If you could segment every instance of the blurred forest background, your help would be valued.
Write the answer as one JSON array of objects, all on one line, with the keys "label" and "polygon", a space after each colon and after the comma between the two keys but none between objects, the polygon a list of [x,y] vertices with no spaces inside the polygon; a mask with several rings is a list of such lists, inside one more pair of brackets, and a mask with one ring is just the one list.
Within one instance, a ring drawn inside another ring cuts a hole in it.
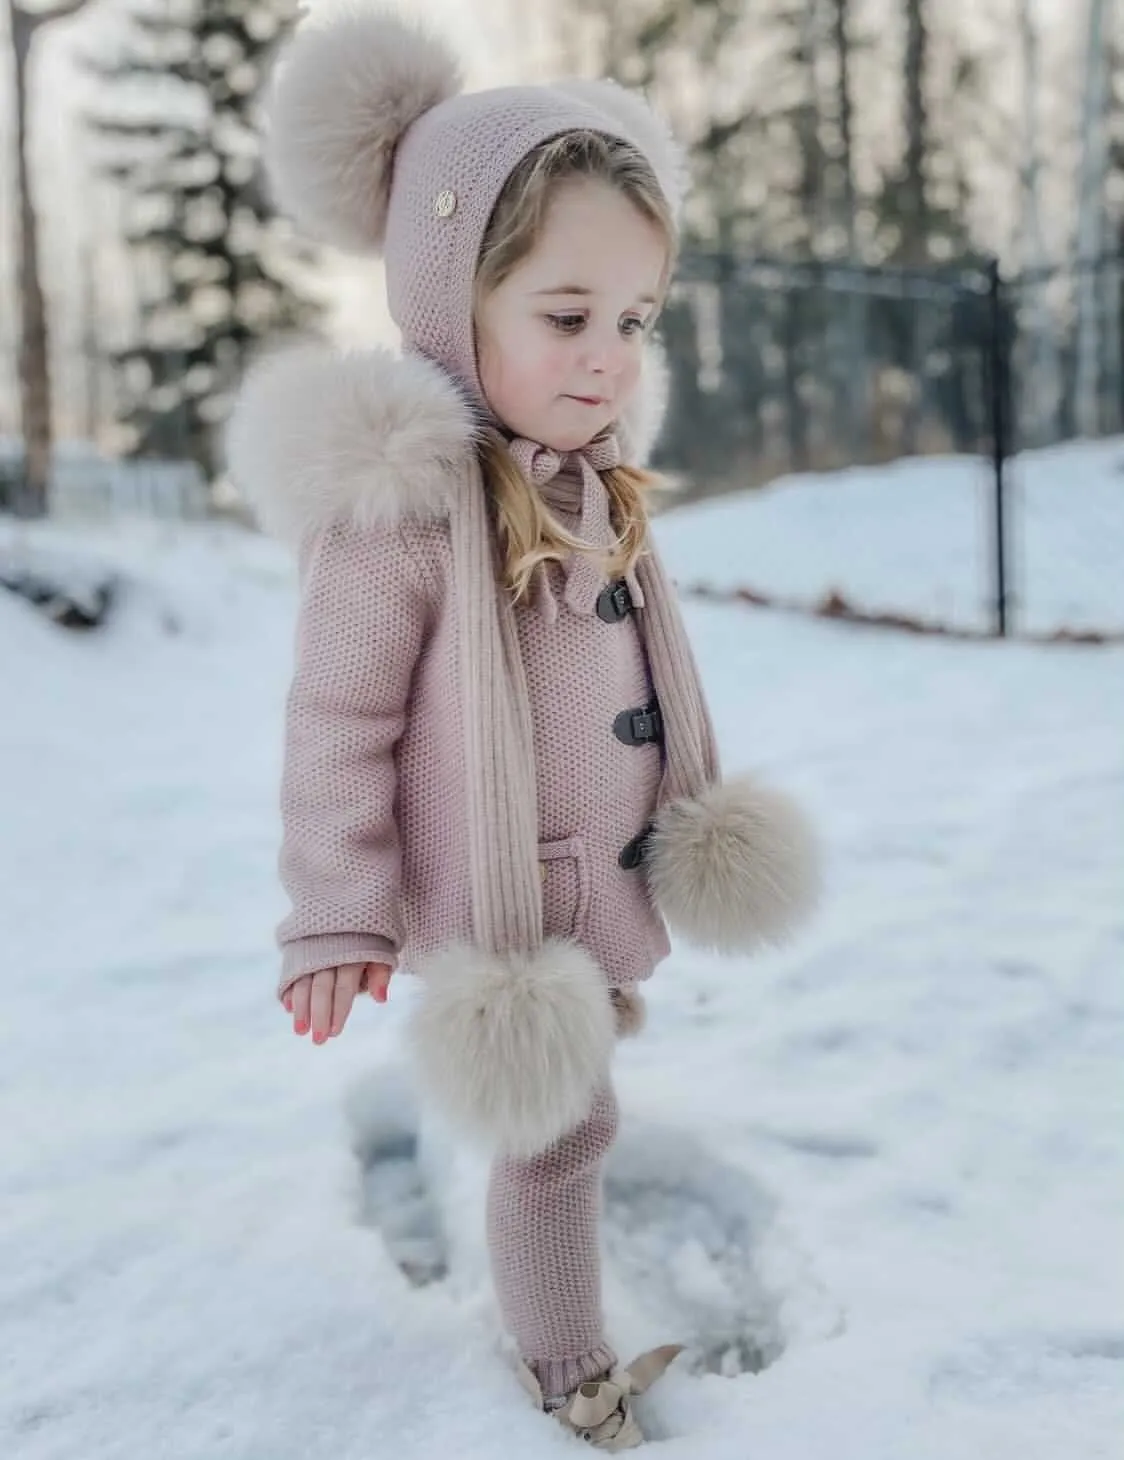
[{"label": "blurred forest background", "polygon": [[[694,179],[683,261],[661,328],[673,375],[673,404],[657,461],[700,495],[761,483],[788,472],[938,453],[995,454],[1123,430],[1124,16],[1115,0],[546,0],[530,8],[505,0],[421,0],[402,8],[442,30],[467,53],[470,86],[577,71],[645,88],[689,147]],[[353,342],[389,337],[376,268],[305,247],[272,213],[258,167],[254,129],[259,85],[295,7],[283,0],[0,0],[0,503],[22,515],[136,509],[183,516],[233,509],[223,477],[220,429],[245,362],[262,340],[315,331]],[[310,0],[312,21],[332,3]]]}]

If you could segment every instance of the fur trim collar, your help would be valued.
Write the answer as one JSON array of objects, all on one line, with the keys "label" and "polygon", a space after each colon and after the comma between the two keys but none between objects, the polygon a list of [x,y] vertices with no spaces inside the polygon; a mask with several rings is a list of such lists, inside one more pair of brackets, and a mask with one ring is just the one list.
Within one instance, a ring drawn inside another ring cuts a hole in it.
[{"label": "fur trim collar", "polygon": [[[430,519],[445,516],[473,458],[477,424],[473,409],[445,370],[419,356],[398,356],[382,348],[343,354],[324,345],[304,345],[266,357],[252,368],[243,384],[226,432],[226,457],[233,481],[267,531],[296,545],[309,533],[346,519],[367,527],[411,517]],[[662,423],[667,377],[662,357],[650,347],[642,380],[628,414],[617,424],[624,461],[640,464],[646,457]]]},{"label": "fur trim collar", "polygon": [[366,528],[408,516],[443,516],[473,451],[474,413],[442,369],[417,357],[396,357],[384,349],[343,354],[318,344],[287,349],[259,362],[246,377],[227,429],[226,452],[232,478],[266,530],[296,544],[307,534],[348,518]]}]

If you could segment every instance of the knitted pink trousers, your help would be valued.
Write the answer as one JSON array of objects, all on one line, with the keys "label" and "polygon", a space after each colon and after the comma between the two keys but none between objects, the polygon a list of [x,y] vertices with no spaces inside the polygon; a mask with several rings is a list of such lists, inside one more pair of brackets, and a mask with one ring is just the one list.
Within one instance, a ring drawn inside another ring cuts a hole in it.
[{"label": "knitted pink trousers", "polygon": [[599,1091],[592,1108],[583,1123],[542,1152],[527,1158],[499,1157],[492,1167],[487,1204],[488,1237],[494,1283],[505,1322],[546,1397],[565,1395],[615,1365],[616,1355],[603,1339],[599,1235],[602,1163],[618,1131],[618,1105],[611,1086]]}]

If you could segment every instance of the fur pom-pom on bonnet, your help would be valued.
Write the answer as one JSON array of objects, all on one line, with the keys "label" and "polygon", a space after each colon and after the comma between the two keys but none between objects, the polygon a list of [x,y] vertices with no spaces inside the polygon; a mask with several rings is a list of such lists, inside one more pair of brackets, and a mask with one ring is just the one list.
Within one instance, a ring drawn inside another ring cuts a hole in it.
[{"label": "fur pom-pom on bonnet", "polygon": [[356,11],[319,26],[304,23],[285,49],[266,103],[265,165],[276,201],[313,238],[351,251],[380,250],[385,236],[394,152],[405,131],[428,110],[461,91],[462,77],[456,57],[439,39],[389,13]]}]

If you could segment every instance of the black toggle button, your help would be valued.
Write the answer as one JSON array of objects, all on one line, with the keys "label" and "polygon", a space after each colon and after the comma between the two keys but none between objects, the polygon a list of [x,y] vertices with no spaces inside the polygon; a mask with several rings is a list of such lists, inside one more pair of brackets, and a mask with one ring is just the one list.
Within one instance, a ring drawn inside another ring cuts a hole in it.
[{"label": "black toggle button", "polygon": [[634,606],[627,583],[623,578],[603,588],[595,604],[598,617],[608,623],[620,622],[632,612]]},{"label": "black toggle button", "polygon": [[662,717],[658,704],[654,702],[650,706],[622,711],[615,717],[613,727],[614,735],[625,744],[638,746],[651,743],[663,744],[663,730]]},{"label": "black toggle button", "polygon": [[648,843],[653,827],[651,824],[625,845],[618,856],[618,862],[623,870],[634,870],[640,866],[645,859]]}]

